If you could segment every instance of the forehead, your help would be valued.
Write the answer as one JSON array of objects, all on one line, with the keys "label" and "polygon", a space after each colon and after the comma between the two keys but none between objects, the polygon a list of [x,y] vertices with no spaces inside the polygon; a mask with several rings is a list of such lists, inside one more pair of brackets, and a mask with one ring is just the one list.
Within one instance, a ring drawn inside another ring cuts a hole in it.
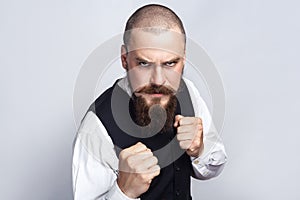
[{"label": "forehead", "polygon": [[184,35],[180,33],[180,32],[176,30],[172,30],[154,31],[142,29],[132,29],[130,33],[130,38],[128,46],[128,51],[132,51],[144,49],[144,50],[148,49],[148,53],[152,52],[150,50],[154,51],[154,50],[162,52],[166,52],[179,56],[183,57],[185,52],[185,46]]},{"label": "forehead", "polygon": [[175,60],[182,58],[182,57],[176,54],[175,53],[160,49],[150,48],[144,48],[146,49],[141,49],[135,50],[130,52],[131,58],[137,61],[141,61],[156,62],[160,61],[161,62],[165,62]]}]

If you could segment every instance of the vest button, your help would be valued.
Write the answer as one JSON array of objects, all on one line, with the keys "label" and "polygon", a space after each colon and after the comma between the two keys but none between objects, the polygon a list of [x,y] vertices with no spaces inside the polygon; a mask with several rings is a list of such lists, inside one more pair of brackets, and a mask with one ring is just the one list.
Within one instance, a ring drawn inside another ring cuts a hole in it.
[{"label": "vest button", "polygon": [[176,171],[180,171],[180,167],[178,166],[175,167]]},{"label": "vest button", "polygon": [[175,193],[177,197],[178,196],[180,195],[180,191],[178,190],[177,189]]}]

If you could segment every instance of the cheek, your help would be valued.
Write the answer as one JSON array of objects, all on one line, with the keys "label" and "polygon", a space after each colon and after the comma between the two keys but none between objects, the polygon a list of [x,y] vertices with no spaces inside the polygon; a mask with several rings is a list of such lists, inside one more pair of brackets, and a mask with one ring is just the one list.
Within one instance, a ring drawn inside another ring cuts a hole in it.
[{"label": "cheek", "polygon": [[148,84],[149,84],[149,80],[150,74],[147,70],[142,70],[137,67],[132,67],[127,71],[130,83],[133,90],[134,91],[135,91],[140,88]]},{"label": "cheek", "polygon": [[174,89],[177,90],[179,86],[182,74],[182,68],[177,68],[173,69],[165,70],[165,76],[169,85]]}]

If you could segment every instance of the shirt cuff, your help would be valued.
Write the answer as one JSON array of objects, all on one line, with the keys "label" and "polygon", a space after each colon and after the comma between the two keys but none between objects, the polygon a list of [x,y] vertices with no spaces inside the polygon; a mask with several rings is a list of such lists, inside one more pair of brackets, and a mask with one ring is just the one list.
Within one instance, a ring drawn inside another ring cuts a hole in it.
[{"label": "shirt cuff", "polygon": [[105,198],[107,200],[140,200],[140,198],[131,198],[125,195],[121,190],[118,185],[116,181],[113,184],[112,188],[110,189]]},{"label": "shirt cuff", "polygon": [[195,177],[201,179],[207,179],[218,176],[219,175],[223,168],[227,160],[227,158],[223,151],[217,151],[212,153],[207,156],[203,157],[202,156],[195,158],[197,157],[191,157],[192,165],[195,173]]}]

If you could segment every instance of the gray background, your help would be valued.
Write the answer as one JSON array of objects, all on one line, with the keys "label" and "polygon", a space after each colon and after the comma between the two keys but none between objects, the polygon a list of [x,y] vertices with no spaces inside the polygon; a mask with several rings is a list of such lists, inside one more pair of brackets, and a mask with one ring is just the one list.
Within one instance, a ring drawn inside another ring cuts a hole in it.
[{"label": "gray background", "polygon": [[[222,135],[224,140],[229,158],[228,164],[219,178],[203,182],[193,182],[193,195],[195,200],[206,199],[250,200],[277,199],[299,199],[300,159],[298,155],[300,142],[298,124],[300,109],[299,79],[300,25],[299,2],[289,0],[282,1],[270,0],[239,0],[217,1],[213,0],[195,1],[159,1],[175,10],[184,22],[188,35],[205,48],[217,67],[223,79],[226,95],[226,118]],[[31,0],[24,1],[18,0],[0,1],[0,89],[1,93],[0,116],[1,124],[0,147],[0,199],[28,199],[32,200],[51,199],[72,199],[71,174],[72,143],[76,132],[72,106],[73,91],[77,75],[86,58],[95,48],[115,34],[122,32],[126,19],[137,7],[151,1],[139,1],[53,0],[49,1]]]}]

